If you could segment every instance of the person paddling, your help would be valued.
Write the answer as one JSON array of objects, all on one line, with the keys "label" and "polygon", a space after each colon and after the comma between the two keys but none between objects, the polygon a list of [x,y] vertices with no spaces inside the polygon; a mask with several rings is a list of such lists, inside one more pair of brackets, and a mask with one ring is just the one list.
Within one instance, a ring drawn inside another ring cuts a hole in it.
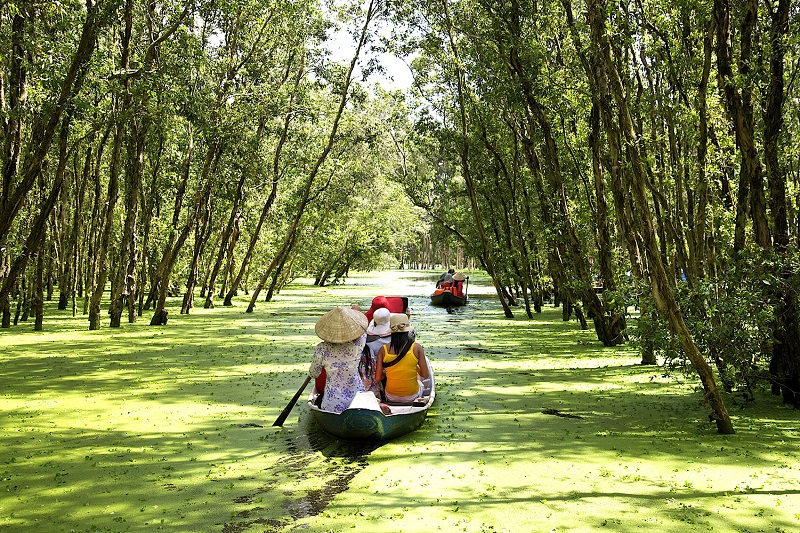
[{"label": "person paddling", "polygon": [[353,309],[338,307],[326,312],[315,324],[315,332],[322,341],[316,345],[312,362],[308,374],[313,379],[320,375],[324,369],[327,374],[323,397],[319,406],[322,410],[340,413],[347,409],[357,393],[365,391],[365,385],[359,373],[359,366],[363,349],[366,343],[366,331],[369,323],[363,313]]}]

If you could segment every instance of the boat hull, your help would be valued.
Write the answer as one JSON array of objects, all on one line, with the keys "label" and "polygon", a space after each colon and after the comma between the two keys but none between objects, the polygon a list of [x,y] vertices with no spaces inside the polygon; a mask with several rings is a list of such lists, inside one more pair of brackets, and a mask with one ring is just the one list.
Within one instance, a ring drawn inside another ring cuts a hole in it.
[{"label": "boat hull", "polygon": [[431,295],[431,304],[433,305],[449,307],[464,306],[467,302],[467,297],[461,297],[453,295],[450,291],[446,290],[439,293],[435,293]]},{"label": "boat hull", "polygon": [[315,389],[308,400],[309,409],[318,426],[326,432],[338,438],[350,440],[383,441],[395,438],[415,430],[424,422],[428,410],[436,398],[433,383],[433,374],[431,373],[430,382],[425,384],[425,405],[398,406],[390,405],[391,414],[382,413],[379,402],[371,392],[358,393],[348,409],[339,414],[319,409],[314,403],[318,395]]},{"label": "boat hull", "polygon": [[391,415],[387,416],[382,413],[367,409],[349,409],[340,414],[321,411],[313,411],[318,426],[328,433],[342,439],[355,440],[383,441],[397,437],[415,430],[423,423],[426,416],[426,410],[400,417]]}]

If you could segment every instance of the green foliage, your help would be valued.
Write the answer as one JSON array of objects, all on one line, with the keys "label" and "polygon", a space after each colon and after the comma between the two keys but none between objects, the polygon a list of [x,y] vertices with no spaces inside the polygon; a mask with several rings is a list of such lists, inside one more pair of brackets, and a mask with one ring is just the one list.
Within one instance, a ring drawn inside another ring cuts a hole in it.
[{"label": "green foliage", "polygon": [[[679,282],[676,291],[684,318],[693,334],[694,342],[717,370],[723,385],[728,391],[740,390],[748,397],[753,396],[753,387],[761,388],[771,385],[772,377],[769,372],[774,340],[773,334],[776,323],[776,309],[785,293],[800,293],[800,277],[798,267],[798,254],[794,252],[783,257],[764,253],[761,249],[750,247],[739,254],[736,261],[717,278],[697,280],[693,286],[685,282]],[[640,351],[655,350],[663,359],[666,368],[693,372],[664,320],[652,312],[642,312],[634,332]],[[647,294],[641,296],[642,309],[654,309]]]}]

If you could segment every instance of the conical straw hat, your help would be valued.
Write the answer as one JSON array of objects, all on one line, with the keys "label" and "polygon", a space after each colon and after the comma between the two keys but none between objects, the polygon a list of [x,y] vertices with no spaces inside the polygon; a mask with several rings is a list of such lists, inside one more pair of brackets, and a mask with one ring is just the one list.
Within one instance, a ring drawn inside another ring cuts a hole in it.
[{"label": "conical straw hat", "polygon": [[318,337],[325,341],[332,343],[342,343],[354,340],[364,334],[368,326],[368,322],[365,316],[361,312],[347,308],[337,307],[326,313],[318,320],[315,326],[315,331]]},{"label": "conical straw hat", "polygon": [[463,272],[457,272],[453,277],[454,280],[459,281],[463,281],[467,278],[466,277]]}]

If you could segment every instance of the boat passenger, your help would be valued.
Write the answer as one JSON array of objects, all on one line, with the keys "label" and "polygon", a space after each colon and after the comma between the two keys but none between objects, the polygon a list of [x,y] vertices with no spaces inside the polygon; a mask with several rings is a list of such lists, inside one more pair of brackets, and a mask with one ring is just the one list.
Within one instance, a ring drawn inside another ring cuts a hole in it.
[{"label": "boat passenger", "polygon": [[366,333],[368,322],[363,314],[353,309],[337,307],[326,313],[315,324],[315,332],[322,341],[316,345],[313,359],[308,373],[312,379],[318,377],[324,369],[327,375],[323,398],[319,406],[322,410],[340,413],[348,408],[355,395],[366,390],[364,382],[359,373],[359,366],[363,349],[366,343]]},{"label": "boat passenger", "polygon": [[463,288],[463,282],[467,279],[463,272],[458,272],[453,275],[453,279],[452,292],[454,296],[460,297],[464,297]]},{"label": "boat passenger", "polygon": [[382,385],[381,381],[375,378],[375,373],[378,353],[382,347],[390,342],[391,331],[390,326],[390,320],[391,312],[385,308],[381,308],[375,311],[375,312],[367,330],[367,342],[362,355],[360,370],[365,382],[366,389],[380,395],[382,389]]},{"label": "boat passenger", "polygon": [[453,275],[455,274],[455,270],[451,267],[448,271],[442,274],[437,282],[436,287],[438,289],[447,286],[452,283],[453,279]]},{"label": "boat passenger", "polygon": [[422,395],[423,389],[422,379],[429,379],[430,373],[423,347],[415,341],[413,334],[414,329],[407,315],[403,313],[393,313],[390,318],[391,341],[379,351],[377,360],[376,375],[379,379],[386,378],[385,387],[385,396],[388,404],[409,404]]},{"label": "boat passenger", "polygon": [[[315,382],[315,387],[319,394],[320,394],[319,399],[321,400],[324,390],[326,382],[327,375],[325,369],[323,368],[320,374],[316,377]],[[360,306],[356,304],[351,305],[351,309],[361,312],[362,310]]]},{"label": "boat passenger", "polygon": [[375,311],[379,309],[384,308],[388,309],[390,304],[388,300],[385,296],[375,296],[372,301],[370,307],[365,313],[368,322],[372,320]]}]

